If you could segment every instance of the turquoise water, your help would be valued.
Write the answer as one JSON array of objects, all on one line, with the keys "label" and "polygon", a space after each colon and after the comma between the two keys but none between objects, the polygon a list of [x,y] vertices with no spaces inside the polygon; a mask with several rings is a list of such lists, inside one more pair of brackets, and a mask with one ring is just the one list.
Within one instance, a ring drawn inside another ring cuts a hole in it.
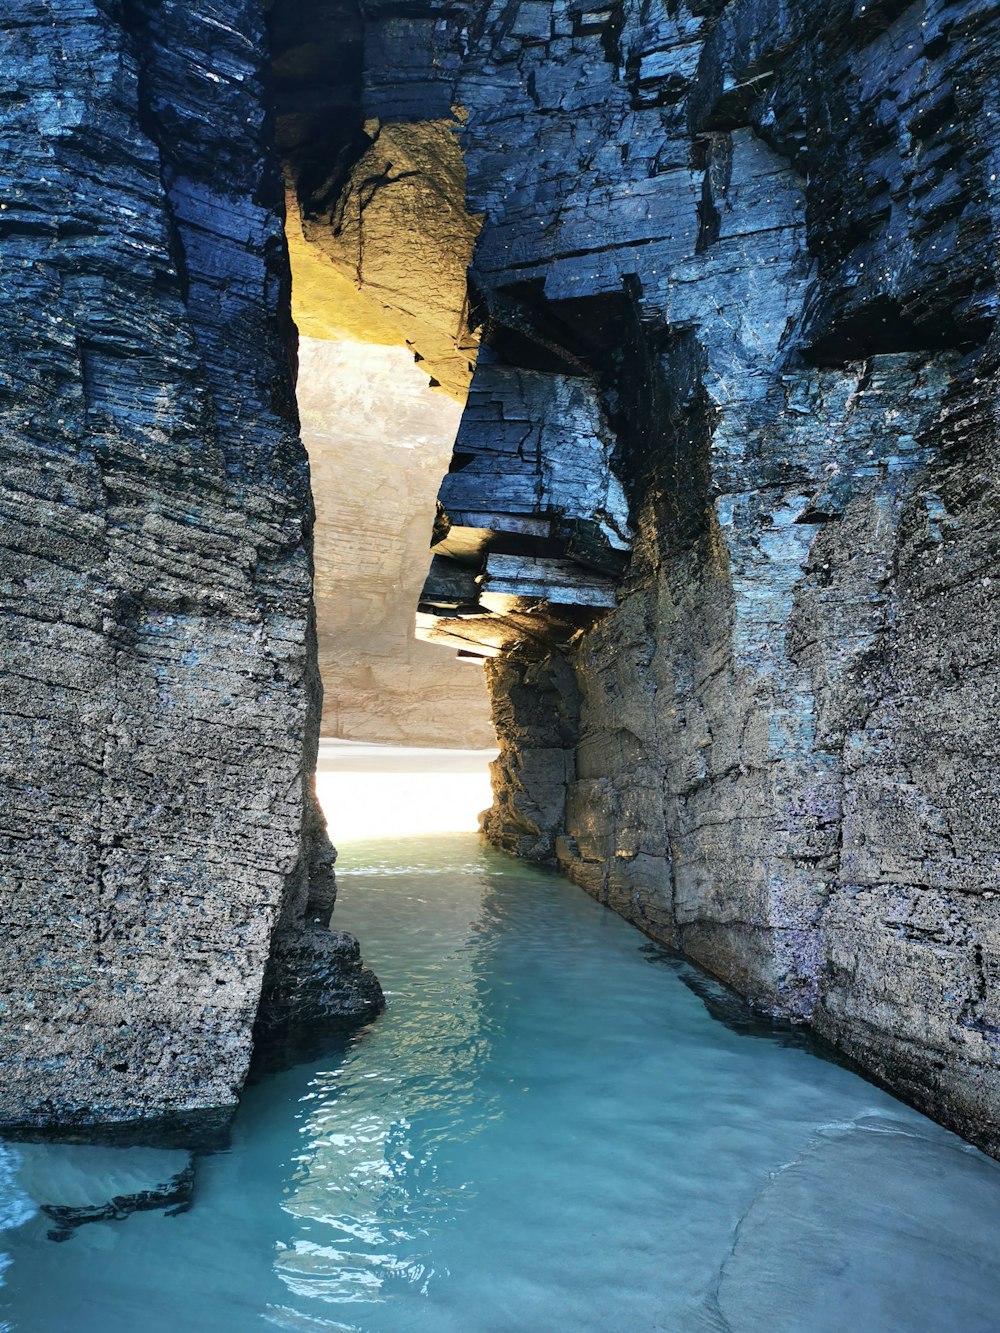
[{"label": "turquoise water", "polygon": [[261,1329],[505,1333],[509,1330],[634,1330],[899,1333],[1000,1330],[1000,1170],[995,1163],[842,1067],[817,1056],[796,1035],[747,1023],[741,1007],[687,965],[665,957],[628,925],[564,881],[482,849],[474,836],[455,835],[419,842],[357,845],[342,852],[337,923],[357,933],[389,996],[388,1012],[339,1050],[258,1081],[245,1094],[229,1151],[199,1159],[193,1207],[174,1217],[157,1210],[82,1226],[60,1244],[10,1176],[19,1150],[10,1145],[0,1160],[0,1250],[6,1253],[0,1316],[17,1333],[179,1333]]}]

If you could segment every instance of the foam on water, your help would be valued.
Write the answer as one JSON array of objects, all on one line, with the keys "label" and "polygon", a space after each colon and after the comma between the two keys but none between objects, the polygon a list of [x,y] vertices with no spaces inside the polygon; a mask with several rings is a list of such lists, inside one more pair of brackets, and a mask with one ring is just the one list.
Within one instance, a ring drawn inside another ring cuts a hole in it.
[{"label": "foam on water", "polygon": [[18,1185],[17,1175],[20,1159],[16,1146],[0,1143],[0,1231],[17,1228],[29,1220],[37,1212],[34,1203]]},{"label": "foam on water", "polygon": [[[0,1142],[0,1243],[2,1243],[2,1233],[19,1228],[29,1221],[37,1212],[34,1202],[20,1187],[17,1180],[17,1171],[19,1164],[19,1156],[16,1148]],[[4,1273],[11,1261],[10,1255],[0,1248],[0,1287],[4,1286]],[[0,1333],[7,1333],[13,1327],[4,1320],[0,1320]]]},{"label": "foam on water", "polygon": [[506,1333],[507,1329],[678,1330],[682,1333],[884,1333],[994,1332],[1000,1325],[1000,1171],[994,1162],[808,1046],[800,1034],[751,1022],[726,993],[559,878],[480,849],[474,837],[454,836],[414,843],[352,848],[343,859],[337,924],[358,934],[390,997],[386,1015],[323,1058],[260,1080],[245,1093],[230,1151],[200,1159],[193,1209],[174,1218],[152,1212],[83,1227],[59,1245],[23,1201],[6,1219],[10,1266],[0,1308],[14,1333],[161,1333],[263,1329]]}]

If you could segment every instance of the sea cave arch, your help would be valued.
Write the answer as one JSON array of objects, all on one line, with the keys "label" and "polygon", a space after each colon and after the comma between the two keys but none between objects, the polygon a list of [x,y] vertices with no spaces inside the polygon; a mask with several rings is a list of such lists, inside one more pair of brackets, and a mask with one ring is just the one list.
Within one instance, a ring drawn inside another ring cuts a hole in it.
[{"label": "sea cave arch", "polygon": [[[614,297],[545,318],[536,302],[499,301],[467,278],[484,215],[469,210],[458,75],[467,34],[451,13],[341,4],[316,8],[281,2],[270,10],[276,97],[276,141],[284,164],[292,314],[299,331],[298,395],[303,436],[312,460],[320,668],[329,684],[323,731],[346,737],[442,744],[491,741],[467,667],[489,663],[496,716],[510,718],[501,658],[533,663],[563,649],[615,603],[614,586],[628,562],[628,503],[614,466],[615,437],[595,381],[601,354],[622,330],[622,303]],[[560,702],[554,752],[526,782],[505,783],[503,773],[519,762],[510,728],[502,727],[498,790],[506,814],[491,824],[501,843],[537,859],[552,859],[555,807],[564,803],[575,706],[569,696]],[[372,668],[376,617],[388,583],[396,583],[407,618],[416,607],[416,642]],[[406,464],[418,397],[424,441],[436,433],[438,450],[421,450],[426,467],[446,474],[437,497],[407,495]],[[341,418],[367,453],[359,488],[345,501],[344,455],[326,449]],[[417,543],[434,555],[425,581],[417,548],[391,566],[407,504]],[[380,589],[364,582],[364,558],[393,570]],[[378,537],[364,535],[364,509],[383,526]],[[552,777],[555,789],[538,808],[539,781]],[[436,646],[415,673],[412,660],[425,643]],[[370,675],[367,684],[351,677],[351,657]],[[391,686],[408,665],[410,690]],[[433,393],[414,392],[422,374]],[[402,374],[407,352],[418,369]]]},{"label": "sea cave arch", "polygon": [[488,666],[500,750],[487,835],[510,851],[552,863],[657,939],[681,949],[766,1010],[812,1024],[879,1079],[993,1152],[998,1152],[998,817],[997,261],[995,19],[929,3],[762,7],[758,1],[589,5],[564,0],[234,0],[226,9],[187,0],[36,6],[8,32],[10,176],[3,204],[4,570],[3,922],[0,1124],[17,1128],[129,1120],[234,1104],[245,1076],[261,994],[338,972],[368,1014],[378,1001],[353,944],[325,928],[331,854],[313,799],[318,714],[311,502],[292,389],[290,300],[304,336],[332,346],[343,335],[421,359],[441,401],[470,394],[440,495],[431,572],[417,595],[423,635]]}]

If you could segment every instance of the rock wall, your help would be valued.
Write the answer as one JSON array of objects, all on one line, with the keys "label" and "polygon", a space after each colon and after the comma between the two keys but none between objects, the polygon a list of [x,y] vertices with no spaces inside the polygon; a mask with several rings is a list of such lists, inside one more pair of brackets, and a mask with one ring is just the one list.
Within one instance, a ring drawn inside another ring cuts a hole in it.
[{"label": "rock wall", "polygon": [[[470,277],[486,348],[471,390],[500,366],[555,380],[576,375],[615,437],[606,456],[628,495],[634,551],[610,609],[578,598],[576,630],[558,613],[594,556],[566,543],[564,502],[551,483],[511,504],[503,426],[464,423],[441,501],[447,521],[456,481],[465,485],[461,509],[481,512],[479,546],[454,552],[477,590],[490,587],[491,556],[534,540],[533,583],[521,568],[520,627],[482,599],[451,611],[484,652],[501,651],[488,668],[501,747],[486,834],[507,849],[550,861],[657,938],[675,944],[769,1010],[808,1021],[904,1096],[995,1152],[1000,1151],[997,701],[997,190],[1000,9],[957,0],[783,5],[764,0],[587,4],[525,0],[476,10],[454,96],[468,112],[464,134],[471,207],[486,217]],[[549,440],[566,413],[551,395],[540,415]]]},{"label": "rock wall", "polygon": [[[324,685],[321,735],[383,744],[490,749],[495,745],[483,672],[477,666],[448,659],[438,649],[415,638],[414,610],[431,560],[429,545],[437,488],[448,465],[462,408],[451,396],[428,388],[426,376],[406,348],[300,337],[298,396],[302,437],[308,451],[316,511],[314,548],[318,659]],[[332,824],[334,838],[351,830],[342,821]]]},{"label": "rock wall", "polygon": [[[280,1018],[310,967],[311,919],[330,908],[329,856],[307,786],[319,709],[311,626],[308,486],[290,398],[287,284],[272,130],[287,166],[297,227],[379,324],[401,334],[460,391],[480,332],[483,344],[434,532],[434,560],[420,606],[421,633],[488,662],[501,749],[487,833],[506,848],[559,864],[585,887],[772,1010],[811,1022],[895,1089],[995,1152],[1000,1149],[997,1061],[997,513],[997,193],[1000,6],[963,0],[729,0],[515,0],[400,6],[393,0],[279,0],[270,12],[271,72],[260,7],[23,0],[0,48],[7,104],[3,287],[18,313],[6,320],[5,665],[5,1065],[4,1120],[97,1117],[231,1101],[242,1075],[264,967],[279,922],[292,985],[271,970],[266,989]],[[465,307],[450,260],[415,318],[395,258],[384,295],[368,263],[411,186],[417,232],[435,196],[465,247],[481,222]],[[467,207],[455,209],[455,134],[467,168]],[[336,935],[318,952],[355,959]]]},{"label": "rock wall", "polygon": [[[122,1120],[233,1105],[246,1071],[266,964],[276,937],[287,956],[311,942],[315,956],[344,958],[356,1013],[373,1013],[380,996],[346,938],[305,925],[332,907],[331,852],[311,789],[320,704],[311,603],[311,510],[306,456],[296,434],[281,177],[270,144],[266,34],[258,4],[235,0],[221,17],[216,5],[69,0],[59,5],[23,0],[8,15],[0,45],[3,123],[0,395],[4,413],[2,518],[3,694],[0,1058],[0,1122],[5,1128]],[[287,988],[280,968],[268,981],[279,1008]]]}]

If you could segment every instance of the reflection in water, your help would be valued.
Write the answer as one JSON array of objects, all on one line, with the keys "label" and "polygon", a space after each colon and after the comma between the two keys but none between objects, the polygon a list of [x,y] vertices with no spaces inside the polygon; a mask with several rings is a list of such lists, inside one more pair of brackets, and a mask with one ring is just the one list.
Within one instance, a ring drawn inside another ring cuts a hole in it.
[{"label": "reflection in water", "polygon": [[199,1160],[193,1209],[173,1218],[154,1211],[80,1228],[64,1245],[47,1241],[44,1219],[25,1217],[3,1236],[12,1258],[0,1296],[0,1317],[17,1333],[235,1333],[259,1327],[387,1333],[505,1333],[515,1330],[680,1330],[684,1333],[995,1333],[1000,1297],[1000,1169],[980,1153],[805,1045],[758,1038],[765,1027],[716,1020],[670,959],[651,967],[646,943],[635,930],[561,879],[482,849],[472,836],[348,848],[342,856],[339,923],[359,934],[389,996],[388,1012],[338,1050],[259,1080],[243,1097],[230,1151]]},{"label": "reflection in water", "polygon": [[[343,894],[373,891],[386,874],[403,875],[420,886],[417,892],[394,896],[394,924],[402,933],[424,936],[420,956],[396,982],[405,986],[406,1002],[389,990],[389,1017],[373,1026],[364,1043],[350,1050],[342,1067],[316,1076],[309,1089],[307,1116],[300,1132],[308,1146],[298,1158],[285,1210],[297,1220],[322,1222],[329,1240],[324,1245],[303,1237],[278,1249],[276,1270],[293,1293],[340,1302],[384,1301],[393,1283],[414,1283],[425,1293],[434,1274],[433,1241],[441,1227],[454,1225],[474,1187],[453,1160],[454,1152],[497,1114],[497,1097],[482,1086],[491,1058],[489,1019],[480,994],[479,978],[487,969],[491,939],[479,925],[482,885],[477,866],[469,866],[462,890],[426,878],[428,866],[385,865],[385,860],[349,871],[342,882]],[[443,913],[447,928],[426,931],[428,895],[434,894],[434,914]]]}]

